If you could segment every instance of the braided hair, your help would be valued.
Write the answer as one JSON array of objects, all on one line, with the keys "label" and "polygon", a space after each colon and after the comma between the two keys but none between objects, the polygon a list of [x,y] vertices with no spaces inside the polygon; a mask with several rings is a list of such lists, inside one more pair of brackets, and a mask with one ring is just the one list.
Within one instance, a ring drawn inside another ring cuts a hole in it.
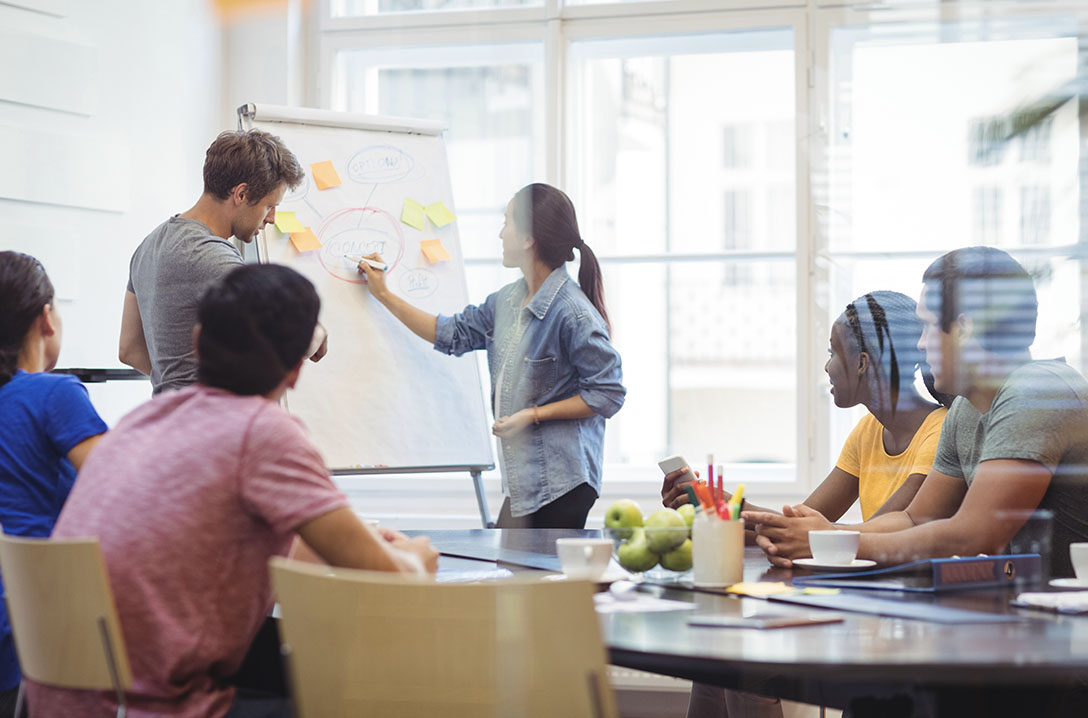
[{"label": "braided hair", "polygon": [[44,307],[53,303],[54,289],[41,263],[35,257],[12,251],[0,251],[0,324],[0,386],[4,385],[14,377],[18,366],[18,358],[27,335],[36,319],[40,316]]},{"label": "braided hair", "polygon": [[841,318],[849,328],[859,351],[869,354],[878,370],[888,372],[890,392],[890,406],[894,414],[901,391],[913,383],[916,370],[921,369],[923,381],[930,395],[942,406],[949,407],[955,396],[936,391],[932,372],[917,344],[924,327],[917,315],[915,301],[899,292],[877,291],[865,295],[848,304]]}]

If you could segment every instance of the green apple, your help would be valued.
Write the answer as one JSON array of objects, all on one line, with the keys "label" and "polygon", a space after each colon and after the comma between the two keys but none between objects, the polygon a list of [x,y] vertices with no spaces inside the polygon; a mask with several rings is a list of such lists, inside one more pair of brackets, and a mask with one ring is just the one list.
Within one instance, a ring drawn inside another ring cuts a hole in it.
[{"label": "green apple", "polygon": [[686,571],[691,569],[693,564],[692,551],[692,542],[690,538],[684,541],[680,546],[662,555],[660,561],[662,567],[674,571]]},{"label": "green apple", "polygon": [[[606,528],[619,529],[627,529],[643,526],[643,518],[641,508],[635,501],[628,499],[621,499],[610,506],[606,512],[604,521]],[[616,531],[621,538],[630,538],[631,531]]]},{"label": "green apple", "polygon": [[648,544],[645,532],[642,528],[633,528],[631,537],[618,548],[617,554],[620,565],[628,571],[637,572],[647,571],[658,563],[658,555],[651,551]]},{"label": "green apple", "polygon": [[661,555],[675,548],[687,540],[687,532],[675,529],[688,529],[688,524],[684,517],[676,509],[665,508],[652,513],[645,522],[647,539],[650,550]]},{"label": "green apple", "polygon": [[684,518],[688,526],[688,536],[691,537],[691,528],[693,524],[695,516],[695,507],[689,503],[680,506],[677,510]]}]

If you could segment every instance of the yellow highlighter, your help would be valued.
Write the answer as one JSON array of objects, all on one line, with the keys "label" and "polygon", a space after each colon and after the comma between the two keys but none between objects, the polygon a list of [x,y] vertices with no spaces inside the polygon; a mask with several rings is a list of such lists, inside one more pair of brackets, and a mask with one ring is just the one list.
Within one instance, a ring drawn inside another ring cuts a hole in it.
[{"label": "yellow highlighter", "polygon": [[729,502],[729,511],[732,519],[735,520],[739,519],[739,515],[744,503],[743,495],[745,490],[745,484],[738,484],[736,491]]}]

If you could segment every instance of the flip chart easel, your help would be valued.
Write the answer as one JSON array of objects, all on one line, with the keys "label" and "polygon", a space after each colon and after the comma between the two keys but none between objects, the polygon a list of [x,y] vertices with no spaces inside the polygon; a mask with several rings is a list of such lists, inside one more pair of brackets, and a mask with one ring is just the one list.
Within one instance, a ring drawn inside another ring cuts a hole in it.
[{"label": "flip chart easel", "polygon": [[[329,333],[329,352],[319,363],[306,363],[297,388],[284,401],[289,412],[303,419],[334,475],[389,474],[468,471],[472,477],[482,524],[492,526],[480,472],[494,467],[488,419],[477,362],[472,355],[455,358],[440,354],[409,331],[370,295],[351,258],[378,252],[390,266],[386,276],[391,289],[428,313],[456,314],[469,302],[453,201],[441,123],[300,108],[247,104],[238,109],[240,129],[260,128],[281,138],[307,172],[304,183],[287,194],[277,210],[277,226],[264,229],[256,242],[258,261],[290,265],[313,282],[322,300],[321,321]],[[423,221],[402,215],[409,201],[428,207]],[[446,251],[436,257],[434,239]]]}]

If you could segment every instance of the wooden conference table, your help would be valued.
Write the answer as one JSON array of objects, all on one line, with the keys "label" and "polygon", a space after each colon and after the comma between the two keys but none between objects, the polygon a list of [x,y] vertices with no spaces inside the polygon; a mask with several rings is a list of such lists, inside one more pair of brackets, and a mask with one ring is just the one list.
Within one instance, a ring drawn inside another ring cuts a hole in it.
[{"label": "wooden conference table", "polygon": [[[885,591],[847,592],[1009,616],[1017,620],[998,623],[944,623],[846,612],[842,623],[796,628],[766,629],[721,629],[688,627],[687,620],[693,614],[736,614],[772,610],[812,612],[818,610],[739,597],[675,588],[642,585],[639,591],[695,604],[694,611],[600,614],[602,633],[613,664],[771,696],[850,710],[853,715],[996,716],[1088,715],[1088,616],[1064,616],[1009,607],[1016,589],[980,589],[932,595]],[[442,554],[439,571],[504,566],[514,571],[559,569],[554,539],[564,536],[599,536],[599,530],[474,529],[406,532],[427,535]],[[744,581],[791,581],[795,571],[772,568],[758,549],[748,548],[745,557]],[[1026,590],[1046,590],[1034,585]]]}]

